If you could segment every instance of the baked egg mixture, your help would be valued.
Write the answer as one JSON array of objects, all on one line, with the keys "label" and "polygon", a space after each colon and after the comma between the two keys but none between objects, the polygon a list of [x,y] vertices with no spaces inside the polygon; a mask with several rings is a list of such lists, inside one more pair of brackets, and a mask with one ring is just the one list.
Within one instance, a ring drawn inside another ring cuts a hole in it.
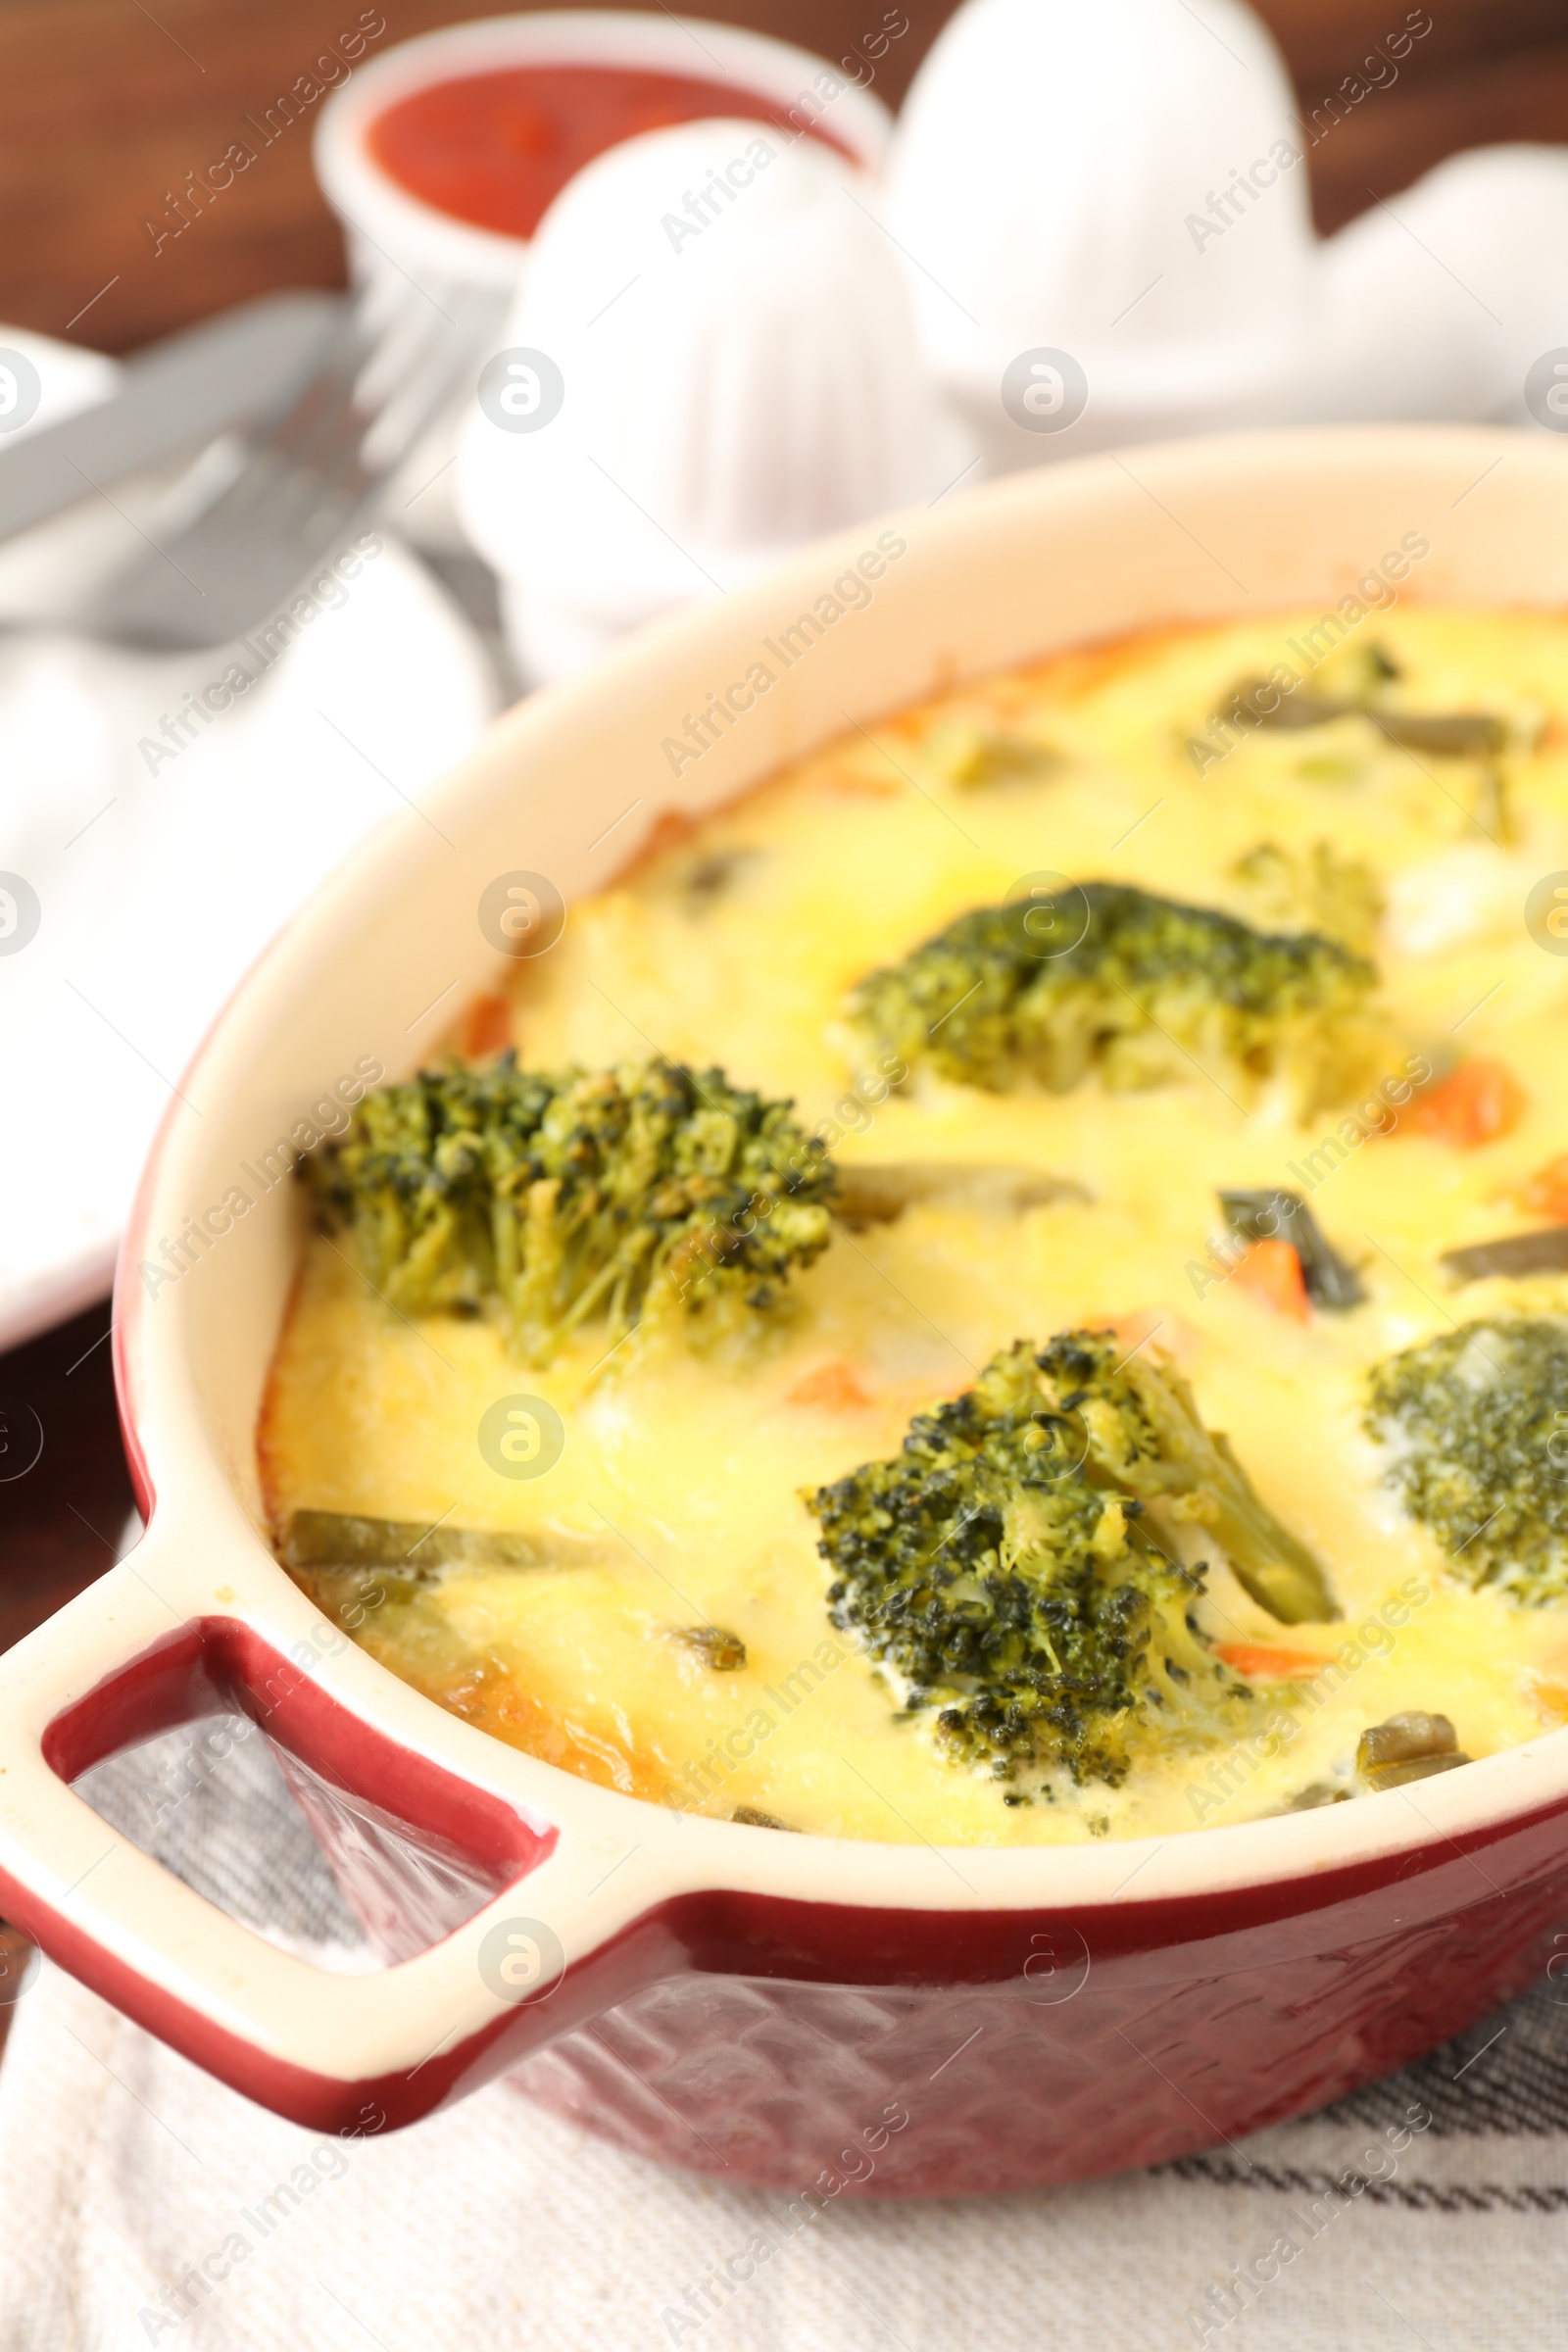
[{"label": "baked egg mixture", "polygon": [[[571,907],[561,939],[469,1014],[443,1074],[372,1095],[309,1169],[318,1215],[275,1355],[258,1437],[278,1554],[319,1604],[401,1678],[502,1740],[594,1781],[678,1808],[801,1832],[961,1846],[1164,1834],[1346,1799],[1450,1770],[1568,1719],[1568,621],[1549,614],[1398,607],[1325,633],[1315,613],[1151,633],[998,676],[846,735],[689,831],[665,824],[619,885]],[[503,1141],[457,1151],[458,1098]]]}]

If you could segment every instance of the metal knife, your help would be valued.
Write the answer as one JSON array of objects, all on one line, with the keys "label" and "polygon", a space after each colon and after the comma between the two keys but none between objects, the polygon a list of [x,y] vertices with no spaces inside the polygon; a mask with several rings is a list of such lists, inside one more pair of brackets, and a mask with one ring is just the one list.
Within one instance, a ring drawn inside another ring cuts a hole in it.
[{"label": "metal knife", "polygon": [[309,369],[314,354],[345,312],[345,297],[308,291],[263,296],[152,345],[125,362],[121,382],[108,399],[0,449],[0,542],[29,529],[115,479],[172,460],[258,414]]}]

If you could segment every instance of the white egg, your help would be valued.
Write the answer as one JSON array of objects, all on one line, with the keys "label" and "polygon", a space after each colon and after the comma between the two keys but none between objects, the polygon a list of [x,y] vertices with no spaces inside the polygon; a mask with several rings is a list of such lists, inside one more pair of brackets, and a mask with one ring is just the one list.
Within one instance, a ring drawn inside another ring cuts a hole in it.
[{"label": "white egg", "polygon": [[1480,149],[1450,158],[1408,189],[1370,208],[1323,246],[1321,332],[1303,380],[1303,416],[1474,418],[1568,426],[1568,374],[1543,368],[1543,380],[1527,397],[1527,378],[1536,363],[1568,343],[1568,150],[1522,144]]},{"label": "white egg", "polygon": [[466,529],[504,578],[518,648],[535,675],[559,674],[592,657],[613,634],[651,616],[729,589],[801,542],[906,502],[931,499],[965,462],[945,435],[921,362],[898,253],[876,219],[874,186],[826,143],[746,121],[711,120],[648,134],[602,155],[565,188],[539,227],[527,281],[505,332],[514,351],[545,355],[563,385],[559,413],[542,422],[548,397],[514,419],[481,403],[463,437],[458,494]]},{"label": "white egg", "polygon": [[[1314,254],[1302,135],[1281,60],[1260,21],[1231,0],[967,0],[940,36],[914,80],[896,133],[890,165],[890,222],[906,251],[924,351],[944,387],[984,442],[993,468],[1030,464],[1117,440],[1268,415],[1287,401],[1311,325]],[[1050,377],[1031,414],[1028,369],[1004,406],[1004,375],[1022,354],[1064,351],[1082,372],[1088,402],[1079,420],[1065,421],[1073,397],[1053,407]]]}]

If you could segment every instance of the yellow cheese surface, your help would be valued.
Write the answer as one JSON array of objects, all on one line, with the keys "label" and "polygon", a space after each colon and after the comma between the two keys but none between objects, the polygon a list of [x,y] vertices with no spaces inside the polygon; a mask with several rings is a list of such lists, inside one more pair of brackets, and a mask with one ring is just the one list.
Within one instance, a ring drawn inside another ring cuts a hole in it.
[{"label": "yellow cheese surface", "polygon": [[[1039,1167],[1084,1190],[1015,1215],[930,1204],[834,1242],[749,1344],[632,1336],[607,1364],[604,1327],[587,1327],[547,1370],[517,1365],[489,1322],[397,1317],[355,1268],[349,1243],[313,1242],[277,1354],[259,1437],[266,1496],[280,1531],[297,1507],[533,1533],[544,1564],[389,1583],[353,1629],[393,1670],[506,1740],[612,1787],[728,1818],[739,1807],[833,1836],[992,1844],[1165,1833],[1269,1813],[1320,1781],[1347,1788],[1359,1730],[1404,1708],[1446,1711],[1476,1758],[1568,1718],[1568,1605],[1528,1608],[1462,1585],[1382,1484],[1384,1457],[1362,1429],[1366,1368],[1387,1353],[1496,1309],[1562,1310],[1568,1283],[1548,1277],[1452,1288],[1439,1251],[1542,1223],[1508,1196],[1568,1144],[1568,963],[1526,928],[1530,890],[1568,863],[1568,623],[1549,615],[1403,608],[1370,616],[1310,679],[1314,694],[1348,691],[1372,641],[1397,664],[1396,702],[1419,712],[1494,711],[1509,723],[1504,815],[1479,760],[1402,751],[1360,718],[1248,733],[1218,760],[1190,753],[1240,680],[1268,673],[1311,615],[1160,633],[1043,663],[849,734],[571,909],[561,943],[523,972],[510,1008],[519,1058],[529,1067],[599,1066],[663,1054],[794,1101],[844,1164],[955,1158]],[[1326,1563],[1344,1622],[1282,1628],[1216,1563],[1200,1616],[1210,1638],[1339,1663],[1326,1682],[1261,1669],[1241,1743],[1180,1737],[1115,1788],[1061,1779],[1017,1804],[989,1771],[952,1763],[830,1617],[806,1491],[897,1450],[912,1412],[963,1388],[1001,1346],[1107,1320],[1172,1352],[1271,1506]],[[1461,1054],[1505,1062],[1528,1099],[1510,1133],[1472,1150],[1416,1131],[1408,1112],[1319,1110],[1304,1129],[1277,1092],[1245,1103],[1202,1074],[1145,1093],[991,1094],[927,1078],[883,1100],[862,1084],[841,1004],[853,982],[1032,874],[1129,882],[1271,925],[1233,868],[1264,841],[1308,860],[1317,843],[1371,869],[1387,902],[1373,947],[1394,1026],[1439,1073]],[[1354,1312],[1291,1319],[1223,1270],[1217,1186],[1296,1190],[1370,1294]],[[564,1446],[541,1477],[498,1476],[476,1441],[486,1411],[523,1394],[560,1413]],[[722,1672],[681,1631],[710,1625],[740,1637],[746,1665]]]}]

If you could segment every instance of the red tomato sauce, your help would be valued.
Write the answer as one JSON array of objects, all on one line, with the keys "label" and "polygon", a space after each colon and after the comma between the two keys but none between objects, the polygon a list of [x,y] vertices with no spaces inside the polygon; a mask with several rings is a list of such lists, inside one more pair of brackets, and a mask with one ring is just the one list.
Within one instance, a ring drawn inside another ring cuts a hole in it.
[{"label": "red tomato sauce", "polygon": [[[560,65],[497,71],[432,84],[388,107],[369,126],[367,144],[380,167],[422,202],[478,226],[517,237],[530,237],[553,198],[582,167],[609,148],[640,133],[696,120],[729,116],[770,124],[794,137],[802,125],[790,122],[785,107],[732,85],[675,74],[584,65]],[[813,135],[845,154],[842,144],[819,129]]]}]

